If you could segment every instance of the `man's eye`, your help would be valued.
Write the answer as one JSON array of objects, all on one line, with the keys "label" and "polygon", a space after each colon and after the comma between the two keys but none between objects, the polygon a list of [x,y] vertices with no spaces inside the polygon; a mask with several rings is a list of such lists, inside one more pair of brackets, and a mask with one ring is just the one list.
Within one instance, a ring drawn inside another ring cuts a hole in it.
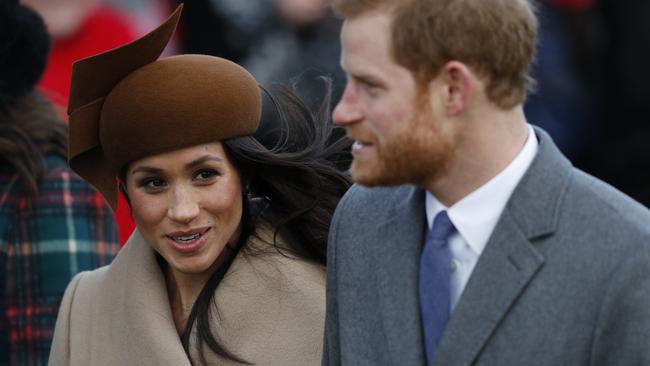
[{"label": "man's eye", "polygon": [[379,90],[380,90],[380,86],[376,84],[369,82],[365,82],[365,81],[360,83],[361,87],[369,94],[374,95],[376,95]]}]

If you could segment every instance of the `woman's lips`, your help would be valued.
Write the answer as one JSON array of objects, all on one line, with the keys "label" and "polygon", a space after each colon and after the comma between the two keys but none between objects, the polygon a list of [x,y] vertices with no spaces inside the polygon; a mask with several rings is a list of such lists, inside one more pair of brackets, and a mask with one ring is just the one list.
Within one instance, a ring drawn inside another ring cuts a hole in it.
[{"label": "woman's lips", "polygon": [[190,253],[199,250],[204,246],[210,233],[210,228],[202,228],[193,230],[176,232],[166,235],[168,241],[175,250],[185,253]]}]

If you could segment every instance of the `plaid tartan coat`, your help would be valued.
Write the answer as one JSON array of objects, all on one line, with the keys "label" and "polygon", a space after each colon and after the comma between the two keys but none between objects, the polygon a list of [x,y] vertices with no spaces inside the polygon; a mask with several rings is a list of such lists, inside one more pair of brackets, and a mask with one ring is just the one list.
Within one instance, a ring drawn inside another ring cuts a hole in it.
[{"label": "plaid tartan coat", "polygon": [[66,286],[77,272],[96,268],[109,263],[119,249],[116,225],[110,208],[99,193],[88,183],[71,171],[64,158],[50,155],[46,159],[47,171],[39,186],[39,197],[29,200],[14,169],[0,163],[0,365],[45,365],[47,362],[57,314]]},{"label": "plaid tartan coat", "polygon": [[[145,241],[136,229],[111,265],[94,271],[81,273],[74,278],[66,291],[57,322],[50,358],[50,366],[97,366],[101,365],[176,366],[191,366],[176,329],[169,303],[164,275],[156,259],[155,252]],[[255,251],[255,255],[247,255],[243,249],[237,255],[215,293],[216,308],[211,309],[211,326],[220,341],[230,351],[255,365],[276,366],[321,366],[325,309],[325,270],[323,266],[284,256],[268,244],[274,234],[268,229],[257,229],[259,236],[251,236],[246,247]],[[209,365],[241,366],[243,364],[221,358],[206,349],[206,358]],[[189,345],[192,357],[197,365],[199,358],[195,341]]]}]

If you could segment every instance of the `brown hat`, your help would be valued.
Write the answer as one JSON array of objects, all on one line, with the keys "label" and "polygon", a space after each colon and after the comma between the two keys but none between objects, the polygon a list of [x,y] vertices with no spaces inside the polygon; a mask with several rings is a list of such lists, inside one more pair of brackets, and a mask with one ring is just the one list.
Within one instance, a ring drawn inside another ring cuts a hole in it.
[{"label": "brown hat", "polygon": [[185,147],[251,134],[257,129],[261,115],[261,103],[260,90],[253,76],[237,64],[221,58],[203,55],[180,55],[157,60],[171,37],[180,17],[182,4],[160,27],[139,39],[119,48],[74,63],[68,113],[70,118],[69,162],[74,171],[94,185],[115,209],[117,202],[117,176],[126,165],[141,158]]}]

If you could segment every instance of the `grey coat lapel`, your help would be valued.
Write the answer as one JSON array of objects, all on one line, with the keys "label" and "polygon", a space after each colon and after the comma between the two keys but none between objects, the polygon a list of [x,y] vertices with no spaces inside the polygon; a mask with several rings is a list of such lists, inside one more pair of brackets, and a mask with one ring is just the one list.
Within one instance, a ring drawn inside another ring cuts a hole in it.
[{"label": "grey coat lapel", "polygon": [[376,246],[375,259],[378,289],[380,294],[380,302],[383,324],[393,365],[424,365],[418,296],[418,266],[421,248],[425,233],[424,190],[405,185],[398,194],[394,195],[395,199],[389,209],[387,221],[380,225],[378,233],[368,233],[383,244]]},{"label": "grey coat lapel", "polygon": [[479,260],[449,323],[444,337],[439,347],[438,355],[433,365],[438,366],[461,365],[465,366],[473,363],[510,309],[542,266],[545,258],[535,249],[534,240],[552,234],[557,226],[557,213],[561,205],[567,185],[570,179],[571,165],[559,152],[546,133],[540,130],[535,130],[540,142],[537,155],[531,166],[515,190]]}]

